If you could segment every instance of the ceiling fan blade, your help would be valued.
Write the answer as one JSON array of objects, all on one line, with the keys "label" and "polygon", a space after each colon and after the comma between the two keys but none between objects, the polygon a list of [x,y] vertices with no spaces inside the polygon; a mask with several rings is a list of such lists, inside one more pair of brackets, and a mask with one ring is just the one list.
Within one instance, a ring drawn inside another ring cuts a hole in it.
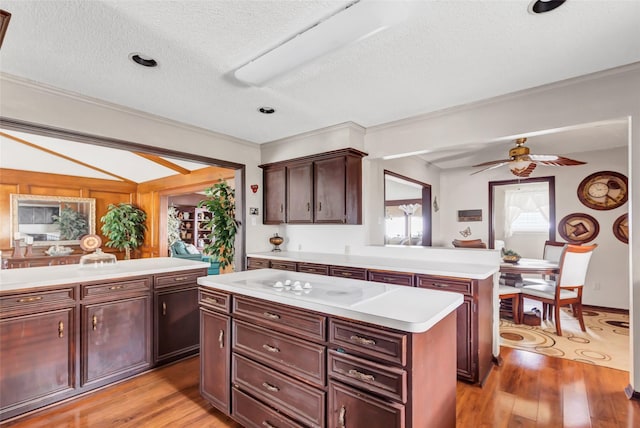
[{"label": "ceiling fan blade", "polygon": [[554,166],[567,166],[582,165],[587,163],[585,162],[576,160],[560,156],[550,155],[530,155],[531,160],[538,163],[545,165]]},{"label": "ceiling fan blade", "polygon": [[[474,172],[469,175],[474,175],[478,173],[494,169],[502,166],[507,164],[510,161],[495,161],[491,162],[487,162],[490,164],[494,164],[482,169]],[[477,166],[482,166],[486,164],[482,164],[480,165],[474,165]],[[498,162],[500,163],[495,163]]]},{"label": "ceiling fan blade", "polygon": [[527,177],[534,171],[536,167],[536,163],[532,162],[525,168],[520,170],[512,169],[511,170],[512,173],[517,176],[520,177],[526,178]]},{"label": "ceiling fan blade", "polygon": [[497,164],[501,164],[497,166],[507,163],[511,161],[511,159],[507,159],[505,160],[495,160],[475,165],[472,165],[472,167],[478,167],[494,165]]}]

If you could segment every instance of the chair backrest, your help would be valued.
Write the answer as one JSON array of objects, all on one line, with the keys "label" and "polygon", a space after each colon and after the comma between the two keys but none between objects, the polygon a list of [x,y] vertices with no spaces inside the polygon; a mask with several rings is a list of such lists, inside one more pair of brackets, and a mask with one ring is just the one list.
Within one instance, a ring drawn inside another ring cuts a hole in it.
[{"label": "chair backrest", "polygon": [[480,240],[482,239],[468,240],[463,240],[453,239],[452,243],[454,247],[473,248],[482,248],[486,249],[487,247],[485,243]]},{"label": "chair backrest", "polygon": [[543,259],[553,262],[559,263],[564,248],[567,244],[562,242],[550,241],[546,241],[544,245],[543,255]]},{"label": "chair backrest", "polygon": [[590,260],[593,252],[597,246],[597,244],[586,246],[567,244],[563,252],[560,261],[560,271],[558,281],[559,286],[583,286],[584,284]]}]

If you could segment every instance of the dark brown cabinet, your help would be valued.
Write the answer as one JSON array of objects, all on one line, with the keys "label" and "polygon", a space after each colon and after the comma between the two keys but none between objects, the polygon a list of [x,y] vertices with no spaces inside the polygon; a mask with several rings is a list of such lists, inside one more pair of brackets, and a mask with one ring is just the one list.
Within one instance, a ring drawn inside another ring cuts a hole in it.
[{"label": "dark brown cabinet", "polygon": [[368,270],[368,279],[369,281],[386,283],[390,284],[408,286],[414,286],[414,276],[412,273],[400,272],[385,271],[377,270]]},{"label": "dark brown cabinet", "polygon": [[[75,306],[41,312],[27,313],[18,316],[0,320],[0,403],[2,419],[13,416],[27,410],[41,406],[68,397],[76,387],[76,355],[75,351],[76,337],[74,333],[75,315]],[[16,300],[27,298],[37,298],[38,296],[24,297],[16,296]]]},{"label": "dark brown cabinet", "polygon": [[[343,149],[260,166],[264,171],[264,213],[263,220],[265,224],[292,223],[335,223],[362,224],[362,157],[367,154],[354,149]],[[280,216],[283,191],[285,196],[284,210],[287,217]],[[283,170],[285,179],[283,185],[282,180]]]},{"label": "dark brown cabinet", "polygon": [[271,169],[265,169],[263,173],[264,201],[263,207],[264,213],[264,224],[280,224],[286,222],[286,167],[279,167]]},{"label": "dark brown cabinet", "polygon": [[197,352],[199,348],[199,327],[197,279],[198,277],[207,275],[207,271],[203,269],[154,276],[154,360],[156,364],[175,360]]},{"label": "dark brown cabinet", "polygon": [[219,293],[201,292],[200,297],[201,306],[200,311],[200,334],[201,339],[200,364],[201,368],[200,377],[200,389],[201,395],[217,408],[226,414],[230,414],[231,398],[230,400],[231,389],[230,374],[231,364],[230,360],[231,356],[230,340],[231,322],[230,316],[221,311],[228,310],[228,297]]},{"label": "dark brown cabinet", "polygon": [[348,387],[335,382],[330,382],[329,387],[328,422],[327,427],[332,428],[359,427],[376,428],[405,427],[405,406],[401,404],[382,400],[353,388]]}]

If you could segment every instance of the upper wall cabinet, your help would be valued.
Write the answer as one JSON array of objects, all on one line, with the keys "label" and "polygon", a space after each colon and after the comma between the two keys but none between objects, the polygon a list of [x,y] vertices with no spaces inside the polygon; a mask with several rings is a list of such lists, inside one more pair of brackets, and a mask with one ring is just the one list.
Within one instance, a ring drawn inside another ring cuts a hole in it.
[{"label": "upper wall cabinet", "polygon": [[295,224],[310,223],[362,224],[362,157],[367,154],[350,148],[259,166],[264,169],[264,224],[290,223]]}]

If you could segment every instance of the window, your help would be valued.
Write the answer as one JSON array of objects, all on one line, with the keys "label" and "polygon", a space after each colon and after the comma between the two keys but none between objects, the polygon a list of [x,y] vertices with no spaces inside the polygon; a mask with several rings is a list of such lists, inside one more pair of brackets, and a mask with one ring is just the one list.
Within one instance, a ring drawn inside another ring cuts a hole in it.
[{"label": "window", "polygon": [[511,230],[513,233],[522,232],[547,232],[549,229],[549,223],[547,219],[545,219],[541,212],[538,211],[534,212],[521,212],[511,225]]},{"label": "window", "polygon": [[530,233],[547,232],[549,229],[549,208],[548,189],[523,189],[517,188],[505,191],[505,221],[504,226],[505,238],[511,237],[515,233]]}]

